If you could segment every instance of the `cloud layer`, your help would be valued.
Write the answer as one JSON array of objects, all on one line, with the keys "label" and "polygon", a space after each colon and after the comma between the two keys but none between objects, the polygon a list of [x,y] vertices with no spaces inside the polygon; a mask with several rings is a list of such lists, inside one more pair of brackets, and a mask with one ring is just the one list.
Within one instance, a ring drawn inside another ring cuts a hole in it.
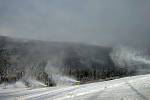
[{"label": "cloud layer", "polygon": [[0,35],[6,35],[16,37],[36,39],[54,41],[62,41],[81,42],[90,44],[103,45],[129,44],[138,45],[143,45],[147,46],[150,42],[149,38],[150,36],[150,1],[148,0],[91,0],[0,0]]}]

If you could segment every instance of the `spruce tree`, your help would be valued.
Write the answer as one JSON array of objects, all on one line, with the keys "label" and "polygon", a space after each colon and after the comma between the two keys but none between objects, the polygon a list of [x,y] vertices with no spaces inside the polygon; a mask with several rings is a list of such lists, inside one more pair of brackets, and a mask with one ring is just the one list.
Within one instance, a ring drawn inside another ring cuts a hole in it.
[{"label": "spruce tree", "polygon": [[0,77],[2,78],[3,76],[3,78],[7,76],[8,72],[8,67],[10,66],[9,59],[9,52],[6,48],[6,41],[5,37],[1,38],[0,39]]}]

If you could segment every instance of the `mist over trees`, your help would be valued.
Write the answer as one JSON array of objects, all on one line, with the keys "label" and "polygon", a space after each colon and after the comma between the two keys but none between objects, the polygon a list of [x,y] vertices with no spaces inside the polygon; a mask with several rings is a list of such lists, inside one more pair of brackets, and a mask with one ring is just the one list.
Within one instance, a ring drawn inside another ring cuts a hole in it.
[{"label": "mist over trees", "polygon": [[[118,66],[117,67],[111,59],[110,54],[112,48],[108,47],[103,47],[99,46],[89,45],[73,43],[67,43],[51,42],[47,42],[32,40],[22,40],[5,37],[1,36],[0,39],[0,75],[1,79],[0,81],[1,83],[5,81],[12,80],[16,80],[16,81],[23,78],[25,79],[30,78],[40,81],[49,86],[51,86],[56,85],[51,78],[52,78],[51,74],[63,74],[67,76],[73,77],[82,83],[99,80],[107,80],[125,76],[133,75],[135,74],[135,70],[129,70],[126,68],[122,68]],[[45,69],[47,67],[51,67],[55,70],[47,72]],[[48,64],[50,61],[51,65]]]}]

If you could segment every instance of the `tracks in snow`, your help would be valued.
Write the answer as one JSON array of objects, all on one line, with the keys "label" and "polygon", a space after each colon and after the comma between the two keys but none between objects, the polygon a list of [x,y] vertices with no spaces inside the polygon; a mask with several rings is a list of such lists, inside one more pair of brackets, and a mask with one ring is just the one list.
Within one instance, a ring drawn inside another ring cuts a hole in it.
[{"label": "tracks in snow", "polygon": [[[89,97],[90,98],[96,98],[100,97],[100,94],[103,94],[107,92],[112,92],[107,90],[113,89],[117,89],[117,88],[122,86],[130,88],[130,90],[134,92],[134,94],[138,95],[142,98],[145,97],[143,100],[148,100],[145,96],[142,95],[142,97],[136,92],[139,91],[135,89],[130,83],[134,83],[143,81],[144,80],[150,79],[150,75],[142,75],[140,76],[129,77],[125,78],[119,79],[103,82],[99,82],[87,84],[82,85],[78,86],[71,86],[60,88],[56,87],[48,88],[44,88],[32,89],[30,90],[25,88],[12,90],[6,89],[0,89],[0,100],[1,100],[2,97],[2,100],[22,100],[20,99],[27,100],[60,100],[64,100],[68,99],[68,100],[80,97],[83,98],[85,96]],[[88,96],[92,95],[91,96],[91,97]]]}]

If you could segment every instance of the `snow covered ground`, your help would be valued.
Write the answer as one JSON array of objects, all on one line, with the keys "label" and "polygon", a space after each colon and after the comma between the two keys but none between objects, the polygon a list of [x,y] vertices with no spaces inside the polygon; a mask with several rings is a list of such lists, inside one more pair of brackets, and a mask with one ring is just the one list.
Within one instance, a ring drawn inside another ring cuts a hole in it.
[{"label": "snow covered ground", "polygon": [[60,87],[50,87],[36,88],[32,89],[24,87],[24,85],[20,82],[18,82],[14,85],[10,85],[5,88],[3,88],[2,84],[0,87],[0,100],[150,100],[150,75],[141,75],[137,76],[129,77],[102,82],[97,82],[88,84],[72,86]]}]

